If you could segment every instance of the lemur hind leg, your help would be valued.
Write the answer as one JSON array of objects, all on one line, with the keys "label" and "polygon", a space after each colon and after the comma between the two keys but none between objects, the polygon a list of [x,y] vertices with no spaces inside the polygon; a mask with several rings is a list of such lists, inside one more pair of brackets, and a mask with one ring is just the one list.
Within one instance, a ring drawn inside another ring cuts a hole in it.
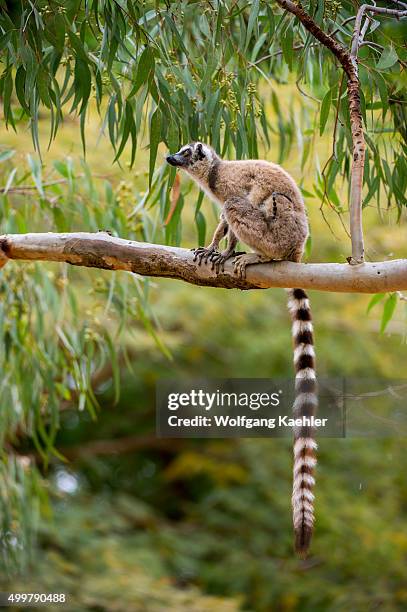
[{"label": "lemur hind leg", "polygon": [[249,253],[247,254],[240,254],[235,257],[234,262],[234,273],[238,275],[242,279],[246,279],[246,266],[251,265],[262,263],[267,263],[273,261],[270,257],[256,253]]},{"label": "lemur hind leg", "polygon": [[198,265],[200,266],[203,260],[206,265],[209,258],[213,255],[218,254],[218,250],[220,241],[225,237],[228,231],[228,224],[222,214],[220,218],[220,221],[216,229],[211,242],[207,247],[200,247],[192,249],[194,256],[193,260],[194,262],[198,260]]},{"label": "lemur hind leg", "polygon": [[262,207],[253,204],[248,198],[235,196],[230,198],[225,202],[223,212],[224,216],[230,227],[236,234],[240,240],[256,251],[253,253],[237,255],[234,261],[234,272],[242,278],[246,277],[246,266],[267,262],[281,258],[280,252],[270,225],[272,225],[277,213],[273,209],[273,215],[268,214]]}]

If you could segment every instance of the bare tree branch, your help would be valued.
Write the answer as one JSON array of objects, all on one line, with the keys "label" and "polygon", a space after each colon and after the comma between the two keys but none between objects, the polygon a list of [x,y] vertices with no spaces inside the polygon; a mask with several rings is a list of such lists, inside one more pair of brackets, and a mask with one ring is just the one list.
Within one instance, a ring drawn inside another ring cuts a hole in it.
[{"label": "bare tree branch", "polygon": [[341,25],[331,32],[330,33],[331,36],[335,36],[336,34],[340,32],[345,33],[340,29],[342,28],[346,25],[352,21],[356,19],[356,15],[352,16],[343,21]]},{"label": "bare tree branch", "polygon": [[359,9],[357,14],[352,37],[351,53],[352,57],[357,58],[359,48],[364,39],[367,30],[364,26],[362,30],[362,23],[365,13],[371,13],[389,15],[397,18],[401,18],[407,16],[407,10],[401,10],[379,7],[363,4]]},{"label": "bare tree branch", "polygon": [[278,4],[283,8],[295,15],[308,31],[327,48],[333,53],[343,67],[347,77],[349,108],[353,147],[352,159],[350,203],[350,228],[352,247],[352,257],[348,258],[349,263],[358,264],[364,262],[364,246],[362,220],[362,190],[365,154],[366,147],[363,128],[360,99],[360,86],[358,72],[357,55],[359,47],[367,30],[367,23],[362,27],[363,17],[368,12],[388,15],[398,18],[407,15],[407,11],[377,7],[364,4],[360,8],[356,17],[351,49],[351,53],[330,35],[323,31],[307,12],[306,13],[300,3],[296,4],[290,0],[277,0]]},{"label": "bare tree branch", "polygon": [[376,49],[382,51],[384,50],[384,47],[381,45],[377,43],[370,41],[364,41],[359,44],[359,47],[368,46]]},{"label": "bare tree branch", "polygon": [[226,262],[225,271],[217,275],[208,264],[200,266],[193,260],[193,254],[190,250],[174,247],[143,243],[113,237],[103,231],[96,233],[50,233],[12,234],[0,236],[0,266],[5,264],[9,259],[20,260],[65,262],[78,266],[93,267],[108,270],[124,270],[147,276],[174,278],[196,285],[243,290],[277,287],[298,287],[335,292],[370,293],[407,290],[407,259],[373,263],[365,263],[357,267],[334,263],[312,264],[300,264],[286,261],[250,266],[247,271],[247,279],[241,279],[234,275],[232,261]]},{"label": "bare tree branch", "polygon": [[404,7],[402,8],[407,9],[407,5],[406,3],[399,0],[392,0],[395,4],[399,4],[397,5]]},{"label": "bare tree branch", "polygon": [[362,222],[362,184],[366,144],[364,138],[360,100],[360,93],[357,61],[351,55],[348,50],[330,35],[322,30],[300,4],[296,4],[290,0],[276,0],[280,6],[295,15],[308,31],[327,48],[331,51],[341,64],[347,76],[348,96],[352,137],[353,146],[352,159],[350,207],[350,228],[352,247],[352,257],[348,258],[349,263],[354,264],[362,263],[364,259],[364,246]]}]

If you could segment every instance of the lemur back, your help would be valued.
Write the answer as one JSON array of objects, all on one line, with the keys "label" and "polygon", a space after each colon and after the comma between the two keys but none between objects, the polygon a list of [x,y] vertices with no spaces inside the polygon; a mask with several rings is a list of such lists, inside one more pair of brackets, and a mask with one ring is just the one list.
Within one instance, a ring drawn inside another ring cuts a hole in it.
[{"label": "lemur back", "polygon": [[[186,171],[212,199],[222,206],[220,222],[209,245],[195,250],[195,258],[199,264],[210,262],[217,272],[222,270],[226,260],[234,256],[234,272],[244,278],[248,265],[276,260],[300,261],[308,234],[308,222],[301,192],[290,175],[278,165],[263,160],[233,161],[222,160],[210,146],[196,142],[184,146],[176,154],[167,156],[168,163]],[[305,292],[299,288],[288,290],[289,297],[288,304],[292,319],[292,333],[294,346],[295,388],[294,417],[314,416],[317,406],[317,396],[313,331],[309,301]],[[294,470],[292,499],[295,548],[300,556],[306,556],[312,535],[314,521],[313,496],[316,445],[311,428],[299,427],[294,430]],[[235,254],[235,248],[239,240],[249,246],[254,252],[247,254]],[[228,240],[227,248],[219,253],[219,243],[226,235]]]}]

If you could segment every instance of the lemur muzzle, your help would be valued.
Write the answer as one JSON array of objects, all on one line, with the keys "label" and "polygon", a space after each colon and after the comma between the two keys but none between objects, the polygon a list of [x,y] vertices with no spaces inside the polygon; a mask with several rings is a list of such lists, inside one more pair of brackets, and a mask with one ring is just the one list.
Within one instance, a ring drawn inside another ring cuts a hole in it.
[{"label": "lemur muzzle", "polygon": [[169,164],[173,166],[177,166],[178,165],[174,155],[168,155],[166,158],[166,160]]}]

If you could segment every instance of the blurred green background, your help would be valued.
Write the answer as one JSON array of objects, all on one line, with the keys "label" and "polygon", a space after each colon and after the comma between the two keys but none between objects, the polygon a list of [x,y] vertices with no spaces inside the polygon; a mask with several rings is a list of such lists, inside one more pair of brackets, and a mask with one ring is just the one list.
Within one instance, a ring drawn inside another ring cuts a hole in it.
[{"label": "blurred green background", "polygon": [[[94,387],[100,407],[96,420],[86,410],[80,413],[67,401],[63,411],[56,446],[66,461],[53,458],[48,467],[38,463],[49,498],[41,503],[33,555],[21,576],[1,578],[1,590],[67,593],[69,610],[149,611],[268,610],[334,611],[407,610],[407,505],[406,468],[407,446],[406,439],[320,440],[316,495],[316,530],[310,558],[302,562],[293,557],[291,525],[291,440],[242,439],[236,440],[172,440],[155,438],[154,384],[161,377],[185,378],[202,374],[219,377],[292,377],[290,328],[283,290],[240,292],[188,286],[178,281],[155,279],[148,284],[153,319],[164,347],[160,348],[139,322],[128,317],[118,350],[127,352],[120,360],[121,394],[117,403],[108,363]],[[318,293],[311,293],[320,376],[404,377],[406,357],[406,307],[401,301],[384,335],[380,333],[381,304],[365,315],[370,296]],[[148,151],[140,150],[133,170],[112,163],[113,154],[104,137],[99,137],[99,120],[93,115],[86,126],[88,143],[87,162],[93,175],[108,178],[122,209],[131,208],[135,194],[147,189]],[[306,199],[312,230],[311,261],[344,261],[350,250],[348,239],[334,212],[326,212],[335,236],[322,217],[317,199]],[[399,224],[384,212],[380,219],[374,206],[366,208],[366,239],[369,258],[381,260],[392,256],[407,257],[404,212]],[[80,317],[96,318],[102,327],[112,325],[98,302],[98,283],[111,281],[111,272],[86,269],[69,278],[80,294]],[[44,151],[44,177],[54,161],[70,158],[77,167],[82,154],[76,121],[66,121],[50,151]],[[197,193],[185,177],[181,178],[187,201],[182,213],[184,247],[196,246],[193,211]],[[32,153],[31,135],[0,130],[1,148],[15,149],[14,165],[26,165],[26,153]],[[284,166],[299,180],[300,161],[294,147]],[[215,228],[216,216],[211,203],[205,199],[203,206],[208,218],[208,236]],[[16,207],[37,205],[35,193],[16,200]],[[316,147],[322,159],[329,154],[329,141],[323,137]],[[294,88],[282,85],[277,91],[280,100],[291,98]],[[18,452],[36,454],[30,443],[21,438]],[[60,265],[43,264],[52,279],[60,273]],[[26,263],[14,262],[8,264],[17,276]],[[87,208],[87,194],[79,187],[76,195]],[[116,287],[125,282],[125,272],[116,274]],[[86,220],[80,220],[77,229],[86,229]],[[267,157],[273,161],[273,146]]]}]

